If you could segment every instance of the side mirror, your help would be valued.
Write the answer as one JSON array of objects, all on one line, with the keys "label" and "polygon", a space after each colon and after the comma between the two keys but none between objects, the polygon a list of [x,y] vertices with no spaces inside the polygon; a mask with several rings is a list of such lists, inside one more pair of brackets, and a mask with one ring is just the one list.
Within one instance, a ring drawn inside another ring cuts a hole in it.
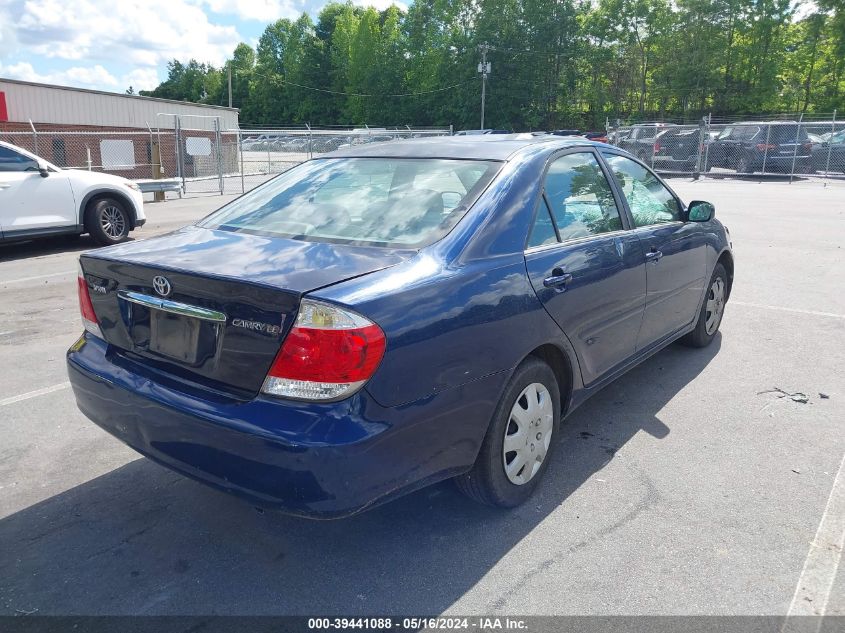
[{"label": "side mirror", "polygon": [[715,214],[715,208],[713,204],[705,201],[692,201],[687,208],[687,219],[691,222],[706,222],[712,219]]},{"label": "side mirror", "polygon": [[46,165],[42,163],[38,162],[38,169],[41,177],[46,179],[49,175],[49,171]]}]

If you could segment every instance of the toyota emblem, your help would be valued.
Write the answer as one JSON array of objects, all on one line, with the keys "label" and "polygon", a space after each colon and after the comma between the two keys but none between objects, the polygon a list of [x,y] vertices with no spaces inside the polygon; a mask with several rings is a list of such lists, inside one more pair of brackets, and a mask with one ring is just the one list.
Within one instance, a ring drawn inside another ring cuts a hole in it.
[{"label": "toyota emblem", "polygon": [[171,285],[167,278],[163,276],[155,276],[152,281],[153,281],[153,287],[156,292],[163,297],[169,296],[172,291]]}]

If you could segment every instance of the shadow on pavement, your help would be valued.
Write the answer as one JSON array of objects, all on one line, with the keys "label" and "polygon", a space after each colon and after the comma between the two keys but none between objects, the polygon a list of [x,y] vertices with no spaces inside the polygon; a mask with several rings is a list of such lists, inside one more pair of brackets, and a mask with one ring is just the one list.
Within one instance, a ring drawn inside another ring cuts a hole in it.
[{"label": "shadow on pavement", "polygon": [[[87,235],[66,236],[43,238],[28,241],[14,242],[7,244],[0,244],[0,261],[8,261],[23,260],[48,255],[63,253],[80,253],[102,247],[92,238]],[[132,237],[127,241],[133,241]]]},{"label": "shadow on pavement", "polygon": [[[141,459],[0,520],[0,615],[37,610],[38,614],[408,614],[439,614],[450,607],[492,571],[504,556],[554,512],[556,525],[577,520],[570,496],[611,461],[618,450],[641,431],[659,440],[671,433],[657,413],[707,366],[721,347],[719,338],[703,351],[673,345],[621,378],[583,406],[562,425],[550,466],[537,495],[521,508],[504,511],[477,505],[461,496],[448,481],[349,519],[321,523],[268,512],[261,514],[242,501],[197,484]],[[508,587],[545,570],[574,551],[603,539],[651,505],[659,495],[645,475],[644,494],[635,500],[618,491],[618,503],[595,509],[605,522],[598,526],[582,519],[570,536],[564,531],[558,552],[539,552],[541,563],[530,569],[499,566],[493,573],[498,595],[490,598],[489,609],[500,610],[508,603]]]}]

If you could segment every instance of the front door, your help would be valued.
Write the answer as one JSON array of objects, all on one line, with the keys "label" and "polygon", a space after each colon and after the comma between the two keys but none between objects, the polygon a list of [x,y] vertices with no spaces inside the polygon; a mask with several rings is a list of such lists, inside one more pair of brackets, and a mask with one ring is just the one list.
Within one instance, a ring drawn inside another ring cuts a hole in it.
[{"label": "front door", "polygon": [[584,383],[589,385],[634,355],[637,333],[642,319],[646,286],[644,258],[640,241],[631,231],[626,230],[611,188],[595,154],[591,151],[581,150],[558,157],[550,164],[544,183],[544,188],[525,253],[527,269],[534,290],[548,312],[565,334],[577,353]]},{"label": "front door", "polygon": [[72,189],[68,177],[60,171],[50,171],[46,177],[41,176],[37,161],[29,156],[4,146],[0,146],[0,229],[7,238],[19,233],[35,232],[41,229],[72,226],[77,224],[77,212]]},{"label": "front door", "polygon": [[626,200],[634,225],[634,232],[641,242],[646,263],[647,291],[645,310],[637,344],[638,350],[647,348],[690,324],[697,316],[706,280],[707,268],[705,236],[695,224],[683,222],[683,209],[680,202],[649,169],[626,157],[614,154],[605,154],[605,158]]}]

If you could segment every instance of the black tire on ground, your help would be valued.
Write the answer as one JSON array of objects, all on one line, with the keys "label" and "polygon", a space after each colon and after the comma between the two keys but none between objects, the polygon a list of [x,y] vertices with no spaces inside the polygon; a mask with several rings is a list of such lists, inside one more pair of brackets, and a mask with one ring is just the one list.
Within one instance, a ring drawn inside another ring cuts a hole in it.
[{"label": "black tire on ground", "polygon": [[89,203],[85,216],[85,229],[97,243],[103,246],[117,244],[126,240],[130,231],[131,221],[129,213],[126,209],[125,204],[115,198],[100,198]]},{"label": "black tire on ground", "polygon": [[[681,343],[688,346],[702,348],[710,344],[715,337],[719,329],[723,315],[724,306],[727,301],[728,281],[726,270],[721,263],[717,263],[715,267],[699,312],[698,319],[694,330],[680,339]],[[719,315],[714,328],[707,332],[708,306],[708,301],[714,298],[714,287],[717,283],[720,279],[724,295]]]},{"label": "black tire on ground", "polygon": [[[464,494],[481,503],[505,508],[514,507],[526,501],[535,490],[547,467],[557,439],[560,417],[560,392],[555,374],[547,364],[534,357],[528,357],[515,371],[504,391],[491,420],[488,430],[474,465],[469,472],[455,478],[457,486]],[[518,485],[509,480],[504,467],[504,448],[505,434],[511,425],[511,412],[523,391],[533,383],[539,383],[545,387],[551,399],[553,412],[549,447],[535,475],[525,483]]]},{"label": "black tire on ground", "polygon": [[736,169],[736,173],[749,174],[753,172],[749,161],[747,157],[741,156],[738,161]]}]

